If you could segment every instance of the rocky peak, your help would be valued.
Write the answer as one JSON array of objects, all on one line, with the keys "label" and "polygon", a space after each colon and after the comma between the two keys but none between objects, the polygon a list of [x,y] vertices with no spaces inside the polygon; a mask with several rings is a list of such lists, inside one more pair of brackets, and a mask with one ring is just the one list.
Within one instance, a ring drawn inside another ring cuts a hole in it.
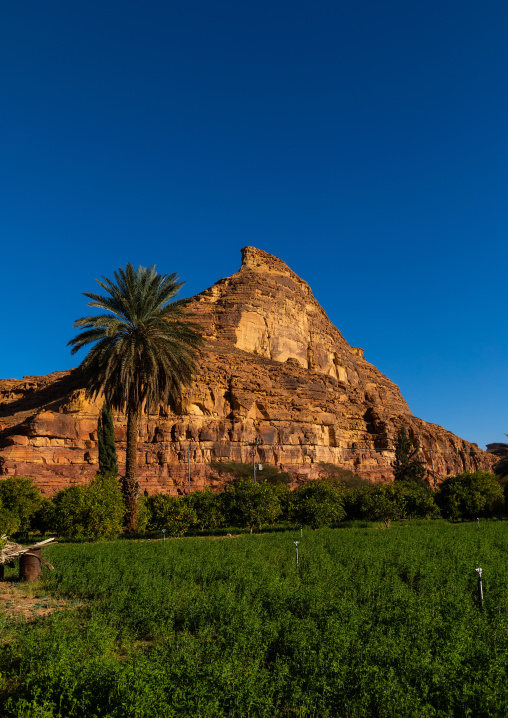
[{"label": "rocky peak", "polygon": [[239,271],[197,296],[192,308],[210,339],[231,343],[240,350],[281,363],[291,360],[310,372],[332,377],[339,382],[365,391],[397,406],[400,411],[409,413],[409,409],[401,396],[398,388],[364,359],[362,349],[350,346],[313,296],[309,285],[291,270],[282,260],[254,247],[245,247],[242,251],[242,265]]},{"label": "rocky peak", "polygon": [[[265,441],[258,453],[260,461],[291,471],[296,481],[321,475],[325,463],[342,466],[374,481],[391,480],[394,438],[400,425],[406,425],[411,435],[419,439],[432,483],[432,466],[437,478],[468,469],[489,468],[499,459],[443,429],[413,417],[397,386],[363,358],[363,349],[350,346],[314,298],[309,286],[281,260],[255,247],[243,248],[241,269],[193,298],[190,307],[208,340],[200,356],[200,373],[181,406],[163,407],[141,421],[138,448],[138,462],[141,491],[181,493],[186,492],[189,455],[194,489],[221,485],[221,480],[209,467],[212,459],[252,460],[247,442],[258,436]],[[48,495],[70,483],[84,481],[98,470],[97,418],[101,403],[88,401],[77,372],[57,372],[49,376],[0,381],[0,475],[31,475]],[[115,417],[115,435],[122,472],[125,454],[126,417],[119,413]]]}]

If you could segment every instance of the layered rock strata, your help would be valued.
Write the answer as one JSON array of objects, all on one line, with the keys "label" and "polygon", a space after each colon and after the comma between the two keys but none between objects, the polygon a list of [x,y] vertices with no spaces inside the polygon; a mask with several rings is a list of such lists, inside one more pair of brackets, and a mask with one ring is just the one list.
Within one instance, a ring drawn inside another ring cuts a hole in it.
[{"label": "layered rock strata", "polygon": [[[186,493],[190,466],[191,488],[222,487],[224,479],[210,468],[210,460],[253,461],[248,442],[259,436],[265,442],[257,451],[257,461],[277,465],[293,474],[296,483],[323,475],[326,463],[342,466],[374,481],[388,481],[392,478],[393,444],[397,430],[403,423],[420,442],[430,481],[467,469],[490,468],[498,459],[438,426],[413,417],[397,386],[364,359],[363,350],[350,346],[313,297],[310,287],[281,260],[253,247],[243,249],[241,270],[194,297],[190,307],[204,330],[206,345],[201,355],[200,374],[179,407],[161,407],[141,421],[138,449],[139,478],[141,491]],[[0,380],[0,475],[31,475],[48,496],[68,484],[87,480],[98,471],[97,420],[101,402],[89,402],[75,371],[17,380]],[[126,418],[119,414],[115,416],[115,432],[121,469],[125,461]]]}]

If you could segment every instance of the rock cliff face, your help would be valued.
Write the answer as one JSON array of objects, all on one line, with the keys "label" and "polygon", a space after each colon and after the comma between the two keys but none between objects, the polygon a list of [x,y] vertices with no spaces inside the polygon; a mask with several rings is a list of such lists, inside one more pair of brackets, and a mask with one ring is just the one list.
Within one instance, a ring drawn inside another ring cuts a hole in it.
[{"label": "rock cliff face", "polygon": [[[257,452],[258,461],[279,466],[295,475],[295,483],[324,474],[323,463],[330,463],[350,469],[376,482],[392,479],[393,443],[398,428],[403,424],[419,439],[432,483],[434,470],[437,479],[467,469],[490,468],[498,459],[442,428],[413,417],[397,386],[364,359],[363,350],[349,345],[315,300],[309,286],[281,260],[253,247],[243,249],[241,270],[194,297],[191,308],[204,330],[207,344],[201,355],[201,373],[179,407],[163,407],[141,421],[138,449],[139,478],[141,491],[183,493],[187,491],[189,465],[193,489],[221,486],[222,479],[209,468],[211,459],[253,460],[247,442],[258,436],[265,442]],[[22,380],[0,380],[0,475],[32,475],[46,494],[94,475],[98,471],[97,418],[101,402],[90,403],[74,372],[56,372],[46,377],[26,377]],[[124,415],[116,415],[115,429],[120,465],[125,461],[126,421]]]}]

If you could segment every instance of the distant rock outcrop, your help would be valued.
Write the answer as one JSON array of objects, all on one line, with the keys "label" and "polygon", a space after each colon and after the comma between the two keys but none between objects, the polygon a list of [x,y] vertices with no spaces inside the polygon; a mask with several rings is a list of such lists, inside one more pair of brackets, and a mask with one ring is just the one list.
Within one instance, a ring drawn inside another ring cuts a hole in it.
[{"label": "distant rock outcrop", "polygon": [[[310,287],[279,259],[251,246],[243,249],[241,270],[194,297],[190,306],[207,339],[200,361],[201,370],[192,389],[186,393],[181,406],[163,407],[141,421],[138,454],[140,490],[185,493],[190,465],[194,490],[209,485],[220,488],[223,480],[209,468],[211,459],[253,460],[247,442],[258,436],[265,442],[258,450],[259,461],[280,466],[294,475],[296,482],[323,474],[322,462],[342,466],[374,481],[388,481],[392,478],[393,444],[397,430],[403,423],[420,442],[423,460],[427,463],[429,480],[469,469],[489,469],[499,459],[438,426],[413,417],[397,386],[364,359],[363,350],[349,345],[313,296]],[[0,475],[32,475],[47,495],[68,484],[86,480],[98,471],[97,418],[101,402],[89,402],[74,370],[18,380],[0,380]],[[125,459],[126,421],[124,415],[115,415],[115,432],[121,469]]]}]

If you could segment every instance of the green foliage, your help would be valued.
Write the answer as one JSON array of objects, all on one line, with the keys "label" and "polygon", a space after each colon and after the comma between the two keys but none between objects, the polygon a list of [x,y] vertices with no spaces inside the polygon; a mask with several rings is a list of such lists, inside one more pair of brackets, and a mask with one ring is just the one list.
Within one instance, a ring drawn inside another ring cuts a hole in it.
[{"label": "green foliage", "polygon": [[12,511],[3,507],[0,500],[0,536],[4,534],[11,536],[15,533],[20,530],[20,520],[18,516]]},{"label": "green foliage", "polygon": [[77,483],[59,491],[54,495],[53,500],[54,513],[52,517],[53,529],[60,536],[78,537],[85,536],[86,512],[86,485]]},{"label": "green foliage", "polygon": [[438,506],[436,505],[434,493],[430,488],[416,484],[413,482],[402,483],[394,484],[394,488],[401,496],[404,502],[404,516],[411,518],[437,518],[440,514]]},{"label": "green foliage", "polygon": [[222,495],[218,493],[214,493],[210,488],[203,491],[191,493],[186,499],[187,503],[195,512],[197,523],[202,531],[214,529],[224,525],[225,521],[223,506]]},{"label": "green foliage", "polygon": [[441,484],[436,495],[436,501],[443,516],[455,520],[462,518],[475,518],[481,516],[489,516],[503,509],[503,491],[495,475],[485,471],[478,471],[474,472],[467,472],[446,478]]},{"label": "green foliage", "polygon": [[142,495],[138,497],[138,510],[137,517],[138,521],[137,530],[140,533],[144,533],[147,531],[150,521],[151,515],[149,503],[147,496]]},{"label": "green foliage", "polygon": [[[43,496],[41,492],[30,477],[16,476],[0,480],[0,499],[4,515],[3,522],[10,522],[11,530],[13,525],[17,523],[17,529],[13,530],[28,531],[31,527],[31,521],[43,501]],[[13,514],[9,520],[7,514]]]},{"label": "green foliage", "polygon": [[97,430],[98,436],[99,460],[99,473],[104,476],[118,476],[118,465],[116,448],[114,430],[113,418],[111,413],[104,403],[98,419],[98,426]]},{"label": "green foliage", "polygon": [[88,485],[81,484],[68,487],[58,492],[53,499],[53,512],[48,511],[49,516],[48,522],[53,524],[53,528],[59,535],[73,537],[106,538],[112,538],[118,535],[122,529],[125,507],[119,482],[117,478],[98,474]]},{"label": "green foliage", "polygon": [[81,331],[69,343],[73,354],[83,348],[92,345],[79,370],[89,396],[95,398],[102,393],[108,406],[127,413],[127,437],[126,470],[123,485],[127,507],[126,518],[128,531],[137,530],[137,453],[138,421],[142,411],[149,412],[152,407],[181,401],[182,387],[190,386],[197,367],[197,350],[203,340],[198,326],[189,321],[189,316],[185,311],[185,300],[174,300],[183,285],[175,273],[161,276],[154,267],[136,269],[129,263],[114,273],[115,281],[105,278],[96,281],[107,294],[84,293],[91,301],[88,306],[101,309],[100,315],[84,317],[75,321],[73,326]]},{"label": "green foliage", "polygon": [[355,490],[346,492],[344,496],[344,503],[348,519],[360,519],[383,520],[388,527],[391,520],[403,518],[435,518],[439,516],[439,510],[435,502],[435,497],[432,491],[427,487],[418,485],[413,482],[395,482],[389,485],[369,485]]},{"label": "green foliage", "polygon": [[148,527],[151,530],[166,531],[166,536],[177,537],[183,536],[197,521],[196,513],[183,499],[167,494],[158,494],[148,498],[148,505],[150,509],[150,519]]},{"label": "green foliage", "polygon": [[320,472],[323,476],[323,480],[330,480],[341,484],[348,489],[355,489],[364,486],[370,485],[369,480],[361,477],[356,474],[351,470],[343,468],[327,462],[320,462],[319,465],[321,470]]},{"label": "green foliage", "polygon": [[416,458],[419,451],[419,444],[408,435],[406,428],[403,425],[398,432],[396,440],[395,451],[395,460],[393,464],[394,478],[395,482],[401,482],[414,483],[420,485],[425,485],[424,478],[426,474],[426,468],[424,464]]},{"label": "green foliage", "polygon": [[291,518],[298,523],[309,526],[315,529],[323,525],[339,521],[345,517],[345,513],[341,491],[327,481],[318,480],[307,483],[295,490],[292,497]]},{"label": "green foliage", "polygon": [[[210,463],[211,468],[216,471],[221,475],[229,475],[232,479],[241,481],[253,479],[253,464],[233,461],[221,461],[215,460]],[[286,472],[282,472],[275,466],[267,464],[263,464],[263,470],[256,469],[256,481],[262,483],[267,483],[273,486],[278,485],[284,485],[289,486],[292,480],[291,475]]]},{"label": "green foliage", "polygon": [[86,535],[96,538],[111,538],[118,535],[122,529],[125,510],[125,506],[119,480],[114,476],[103,476],[98,474],[86,488],[87,510],[85,524]]},{"label": "green foliage", "polygon": [[[300,532],[221,540],[188,538],[184,541],[126,541],[99,544],[60,544],[43,551],[56,570],[44,574],[43,594],[78,602],[79,610],[58,611],[38,621],[3,623],[0,669],[2,676],[2,718],[183,718],[190,715],[199,718],[271,718],[291,716],[306,718],[504,718],[508,710],[506,659],[508,652],[508,573],[505,568],[508,540],[505,522],[483,522],[480,532],[472,524],[451,525],[443,521],[396,524],[388,532],[355,527],[304,532],[300,547],[300,570],[296,570],[293,540],[300,540]],[[475,566],[484,567],[484,612],[477,609]]]},{"label": "green foliage", "polygon": [[289,522],[291,519],[291,510],[293,499],[293,493],[285,481],[279,483],[269,484],[270,487],[278,501],[280,506],[280,513],[277,517],[277,522]]},{"label": "green foliage", "polygon": [[44,498],[42,502],[33,517],[31,523],[31,527],[33,531],[39,532],[44,535],[46,533],[54,530],[55,522],[55,505],[52,499]]},{"label": "green foliage", "polygon": [[251,534],[255,525],[260,529],[263,524],[269,524],[274,522],[281,512],[281,505],[273,488],[267,483],[258,483],[254,484],[253,480],[239,480],[232,484],[228,485],[223,495],[223,504],[227,522],[231,525],[243,527],[248,526]]},{"label": "green foliage", "polygon": [[359,492],[357,498],[360,515],[365,518],[373,520],[382,520],[388,529],[392,520],[399,519],[405,516],[407,503],[402,490],[395,484],[389,484],[387,485],[375,485],[371,488]]},{"label": "green foliage", "polygon": [[492,453],[500,457],[500,461],[494,466],[494,471],[496,475],[504,479],[508,477],[508,444],[504,444]]}]

